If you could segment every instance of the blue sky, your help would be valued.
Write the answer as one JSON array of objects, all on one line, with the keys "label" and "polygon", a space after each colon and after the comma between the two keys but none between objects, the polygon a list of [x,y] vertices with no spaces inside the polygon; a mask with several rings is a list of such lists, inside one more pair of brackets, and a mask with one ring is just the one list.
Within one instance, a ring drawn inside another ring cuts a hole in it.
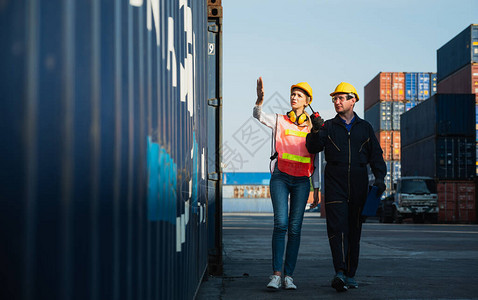
[{"label": "blue sky", "polygon": [[[255,120],[251,120],[253,107],[256,99],[256,78],[263,76],[265,91],[265,109],[270,112],[285,113],[288,104],[289,90],[293,83],[306,81],[313,87],[313,98],[312,107],[326,119],[332,118],[335,114],[329,94],[339,82],[345,81],[354,85],[362,98],[365,85],[381,71],[436,72],[436,50],[472,23],[478,23],[478,0],[453,0],[388,1],[370,0],[366,1],[338,0],[259,0],[223,0],[223,141],[223,160],[225,164],[224,172],[268,172],[269,164],[271,130]],[[363,101],[358,101],[355,111],[363,118]]]}]

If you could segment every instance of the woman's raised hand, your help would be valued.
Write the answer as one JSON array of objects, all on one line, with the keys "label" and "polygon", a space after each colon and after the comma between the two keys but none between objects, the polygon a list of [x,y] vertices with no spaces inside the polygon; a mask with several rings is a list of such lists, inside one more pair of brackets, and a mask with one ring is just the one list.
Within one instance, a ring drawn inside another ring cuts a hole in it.
[{"label": "woman's raised hand", "polygon": [[258,81],[257,79],[257,98],[256,105],[262,105],[264,98],[264,91],[262,77],[259,77]]}]

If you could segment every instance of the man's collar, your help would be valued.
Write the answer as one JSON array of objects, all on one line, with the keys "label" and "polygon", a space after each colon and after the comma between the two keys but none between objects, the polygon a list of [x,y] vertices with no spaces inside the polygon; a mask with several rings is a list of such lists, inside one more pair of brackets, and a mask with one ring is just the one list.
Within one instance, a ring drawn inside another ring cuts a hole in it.
[{"label": "man's collar", "polygon": [[[345,120],[340,117],[339,114],[336,114],[335,118],[331,120],[335,120],[334,121],[340,124],[345,124]],[[354,111],[354,116],[352,120],[351,124],[355,122],[360,122],[362,120]]]}]

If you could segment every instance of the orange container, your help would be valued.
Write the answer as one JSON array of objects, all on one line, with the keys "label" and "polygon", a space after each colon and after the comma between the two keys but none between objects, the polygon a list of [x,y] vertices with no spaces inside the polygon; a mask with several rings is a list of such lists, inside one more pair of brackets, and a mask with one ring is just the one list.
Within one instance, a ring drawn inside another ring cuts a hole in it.
[{"label": "orange container", "polygon": [[368,109],[378,102],[383,101],[401,101],[405,100],[405,74],[402,72],[379,72],[364,88],[364,110]]},{"label": "orange container", "polygon": [[400,160],[401,154],[400,156],[401,151],[400,146],[400,131],[381,131],[375,133],[383,152],[383,157],[385,161],[396,160]]},{"label": "orange container", "polygon": [[395,101],[401,101],[405,100],[405,74],[401,72],[393,72],[392,75],[392,100]]}]

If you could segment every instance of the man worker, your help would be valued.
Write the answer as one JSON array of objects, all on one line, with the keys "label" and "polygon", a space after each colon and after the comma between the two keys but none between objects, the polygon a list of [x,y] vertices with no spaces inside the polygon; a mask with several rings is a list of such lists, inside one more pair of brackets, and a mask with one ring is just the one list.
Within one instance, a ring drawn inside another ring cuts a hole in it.
[{"label": "man worker", "polygon": [[[384,178],[386,174],[386,165],[382,156],[382,150],[370,123],[358,117],[354,110],[355,103],[360,100],[356,89],[349,83],[341,82],[331,94],[337,115],[333,118],[324,122],[320,116],[312,115],[313,131],[306,136],[306,146],[309,152],[313,154],[325,150],[326,167],[324,173],[325,187],[324,185],[327,231],[336,274],[333,278],[331,285],[339,292],[345,291],[350,288],[359,288],[354,277],[358,266],[359,250],[362,222],[361,213],[366,200],[369,188],[367,169],[369,163],[375,178],[374,184],[377,188],[377,195],[381,195],[385,189]],[[314,199],[313,207],[317,205],[318,199]]]}]

